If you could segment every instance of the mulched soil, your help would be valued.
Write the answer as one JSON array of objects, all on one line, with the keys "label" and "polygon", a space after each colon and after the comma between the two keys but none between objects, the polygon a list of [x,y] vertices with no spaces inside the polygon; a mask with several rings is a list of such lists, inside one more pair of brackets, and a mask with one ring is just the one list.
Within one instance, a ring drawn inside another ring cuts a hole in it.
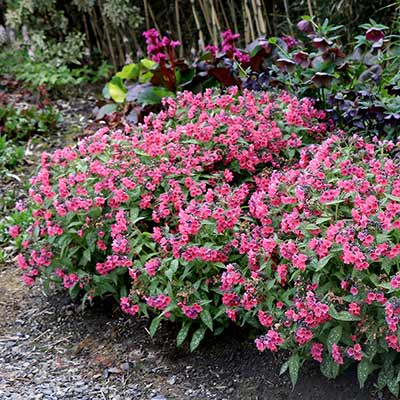
[{"label": "mulched soil", "polygon": [[[144,318],[132,318],[122,315],[115,303],[105,302],[83,310],[79,304],[71,302],[64,293],[53,291],[49,294],[44,293],[40,287],[26,288],[22,283],[16,265],[12,260],[4,265],[0,265],[0,399],[31,400],[41,399],[50,400],[78,399],[97,400],[120,400],[137,399],[162,400],[171,399],[282,400],[286,399],[323,400],[392,400],[390,395],[379,393],[374,389],[373,382],[368,382],[363,390],[359,390],[355,370],[347,370],[337,381],[329,381],[321,375],[315,365],[307,365],[302,371],[294,391],[286,374],[279,377],[279,370],[284,358],[283,354],[259,353],[248,333],[233,327],[223,336],[207,338],[197,351],[190,353],[187,348],[176,349],[175,340],[178,327],[170,323],[163,324],[154,340],[148,333],[148,320]],[[63,114],[64,122],[57,134],[31,147],[28,153],[30,163],[16,173],[17,178],[0,183],[0,190],[4,192],[11,190],[22,193],[21,189],[30,174],[38,152],[43,149],[48,150],[70,141],[84,130],[95,99],[87,98],[70,102],[60,101],[56,103]]]},{"label": "mulched soil", "polygon": [[208,338],[198,351],[191,353],[186,348],[177,349],[175,345],[176,325],[164,324],[157,336],[153,340],[147,331],[148,319],[125,317],[114,304],[105,302],[83,311],[79,304],[72,303],[63,293],[52,292],[49,296],[42,292],[39,286],[29,289],[23,286],[16,268],[11,265],[0,270],[0,399],[49,399],[71,399],[104,400],[147,399],[152,400],[175,399],[268,399],[342,400],[391,399],[373,390],[373,383],[368,383],[364,390],[359,390],[354,370],[350,370],[335,381],[327,381],[313,365],[307,365],[293,391],[286,375],[279,377],[279,371],[283,356],[269,353],[260,354],[245,333],[235,330],[217,338]]}]

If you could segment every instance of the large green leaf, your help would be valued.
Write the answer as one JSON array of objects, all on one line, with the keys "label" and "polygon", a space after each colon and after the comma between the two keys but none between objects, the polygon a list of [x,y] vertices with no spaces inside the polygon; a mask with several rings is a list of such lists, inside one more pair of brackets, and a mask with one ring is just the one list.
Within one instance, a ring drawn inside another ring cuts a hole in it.
[{"label": "large green leaf", "polygon": [[344,321],[359,321],[361,318],[357,316],[355,316],[346,311],[342,311],[338,312],[332,304],[329,309],[329,313],[331,317],[337,320]]},{"label": "large green leaf", "polygon": [[121,71],[120,71],[115,75],[118,77],[125,80],[137,80],[139,76],[140,70],[140,68],[138,64],[133,63],[124,66]]},{"label": "large green leaf", "polygon": [[152,87],[147,87],[142,91],[138,94],[137,99],[139,103],[145,105],[149,105],[160,104],[162,99],[165,97],[175,97],[174,93],[162,87],[156,87],[150,86]]},{"label": "large green leaf", "polygon": [[185,340],[187,336],[191,325],[190,322],[185,322],[182,326],[177,336],[176,341],[178,347],[182,345],[182,344]]},{"label": "large green leaf", "polygon": [[199,345],[204,337],[206,329],[205,327],[200,327],[194,332],[190,343],[190,351],[193,352]]},{"label": "large green leaf", "polygon": [[121,78],[117,76],[114,76],[110,82],[108,84],[108,90],[111,97],[115,102],[120,103],[124,102],[126,97],[127,91],[125,87]]},{"label": "large green leaf", "polygon": [[300,366],[300,360],[299,355],[296,353],[290,357],[288,361],[289,369],[289,373],[293,387],[296,385],[298,379],[298,375]]},{"label": "large green leaf", "polygon": [[206,326],[212,331],[213,329],[213,322],[212,317],[208,309],[204,309],[201,313],[200,315],[201,319]]}]

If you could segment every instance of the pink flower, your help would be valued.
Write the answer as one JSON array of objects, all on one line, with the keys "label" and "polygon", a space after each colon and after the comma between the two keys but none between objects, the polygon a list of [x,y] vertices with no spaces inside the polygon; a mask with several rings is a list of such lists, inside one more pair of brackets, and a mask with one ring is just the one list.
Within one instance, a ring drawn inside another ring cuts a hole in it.
[{"label": "pink flower", "polygon": [[195,303],[190,306],[180,303],[178,303],[178,305],[182,310],[186,317],[190,318],[191,319],[196,319],[203,309],[200,304]]},{"label": "pink flower", "polygon": [[295,338],[296,342],[300,345],[303,345],[307,343],[311,340],[313,336],[312,332],[309,329],[302,327],[296,331]]},{"label": "pink flower", "polygon": [[341,365],[344,363],[343,358],[340,347],[335,342],[332,346],[332,357],[335,363]]},{"label": "pink flower", "polygon": [[352,358],[357,361],[361,361],[363,356],[362,355],[361,347],[360,344],[355,344],[354,347],[350,347],[347,349],[347,353],[350,358]]},{"label": "pink flower", "polygon": [[351,315],[358,316],[360,315],[360,307],[356,302],[355,304],[354,302],[349,304],[349,312]]},{"label": "pink flower", "polygon": [[21,231],[20,230],[19,226],[15,225],[11,226],[10,226],[8,231],[10,236],[14,239],[18,236]]},{"label": "pink flower", "polygon": [[261,325],[265,327],[269,327],[272,326],[273,320],[272,316],[268,313],[261,310],[259,310],[258,313],[258,319]]},{"label": "pink flower", "polygon": [[158,259],[153,259],[151,260],[146,262],[145,265],[145,269],[148,275],[151,276],[155,276],[156,273],[160,265],[160,263]]},{"label": "pink flower", "polygon": [[316,361],[320,363],[323,361],[322,355],[324,346],[320,343],[313,343],[310,351],[312,358]]},{"label": "pink flower", "polygon": [[390,285],[393,289],[400,289],[400,274],[397,274],[391,278]]},{"label": "pink flower", "polygon": [[269,350],[274,352],[278,351],[278,346],[280,346],[283,342],[283,340],[279,333],[272,329],[271,329],[267,331],[266,335],[261,336],[255,340],[256,345],[257,349],[261,352],[265,351],[265,349],[269,349]]},{"label": "pink flower", "polygon": [[123,312],[129,314],[133,316],[137,314],[140,308],[139,305],[132,305],[130,299],[126,297],[122,297],[120,300],[120,305]]}]

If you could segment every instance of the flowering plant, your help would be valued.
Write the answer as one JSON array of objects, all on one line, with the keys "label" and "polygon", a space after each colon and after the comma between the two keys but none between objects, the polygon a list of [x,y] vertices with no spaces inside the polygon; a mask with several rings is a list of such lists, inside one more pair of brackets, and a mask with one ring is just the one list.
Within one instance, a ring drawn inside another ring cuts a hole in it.
[{"label": "flowering plant", "polygon": [[283,92],[278,95],[245,91],[240,95],[235,87],[222,95],[208,90],[203,94],[179,93],[176,100],[164,99],[165,111],[146,117],[144,123],[133,130],[129,127],[110,133],[107,127],[84,139],[74,148],[68,147],[42,156],[41,170],[31,181],[30,198],[26,213],[33,217],[30,227],[14,226],[10,232],[22,248],[17,261],[29,285],[39,278],[62,283],[74,297],[82,293],[84,302],[99,296],[112,295],[119,301],[123,311],[131,315],[153,313],[150,334],[155,334],[161,321],[166,318],[183,323],[176,342],[180,346],[191,333],[190,348],[195,350],[208,329],[218,335],[231,320],[267,331],[255,340],[259,351],[287,349],[293,354],[284,366],[295,383],[301,364],[307,359],[317,360],[326,376],[333,378],[345,364],[358,360],[361,385],[377,365],[382,365],[379,384],[396,392],[399,369],[394,356],[400,347],[397,337],[400,309],[397,298],[400,282],[397,272],[400,251],[399,238],[400,191],[399,164],[384,154],[392,150],[393,144],[371,145],[357,137],[345,138],[341,132],[327,137],[330,125],[308,99],[298,100]]}]

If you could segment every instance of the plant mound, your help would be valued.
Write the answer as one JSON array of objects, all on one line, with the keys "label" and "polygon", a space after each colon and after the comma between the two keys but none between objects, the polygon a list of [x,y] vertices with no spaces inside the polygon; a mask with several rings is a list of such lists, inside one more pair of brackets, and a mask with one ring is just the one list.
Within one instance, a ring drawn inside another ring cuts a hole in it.
[{"label": "plant mound", "polygon": [[162,318],[183,322],[177,340],[179,346],[191,332],[190,348],[195,350],[208,329],[218,335],[230,320],[264,329],[265,334],[255,339],[259,351],[289,349],[292,355],[286,365],[294,383],[303,360],[311,358],[321,363],[321,370],[328,377],[335,377],[342,366],[358,360],[360,384],[381,362],[380,386],[398,387],[396,354],[400,349],[398,334],[400,276],[397,272],[400,252],[400,190],[399,163],[384,155],[394,147],[391,143],[369,144],[358,137],[345,138],[342,133],[327,135],[329,124],[323,121],[324,113],[316,110],[309,99],[298,100],[285,93],[277,95],[245,91],[241,96],[233,87],[225,95],[206,90],[204,94],[180,93],[176,100],[165,99],[166,110],[156,115],[150,115],[140,127],[111,132],[105,127],[72,148],[68,147],[43,156],[40,172],[31,180],[30,201],[21,215],[32,222],[29,227],[13,226],[10,232],[22,249],[17,261],[28,285],[40,278],[47,284],[51,281],[62,283],[74,297],[82,293],[84,302],[98,296],[113,295],[120,303],[123,311],[132,315],[139,313],[155,315],[149,330],[154,335]]}]

